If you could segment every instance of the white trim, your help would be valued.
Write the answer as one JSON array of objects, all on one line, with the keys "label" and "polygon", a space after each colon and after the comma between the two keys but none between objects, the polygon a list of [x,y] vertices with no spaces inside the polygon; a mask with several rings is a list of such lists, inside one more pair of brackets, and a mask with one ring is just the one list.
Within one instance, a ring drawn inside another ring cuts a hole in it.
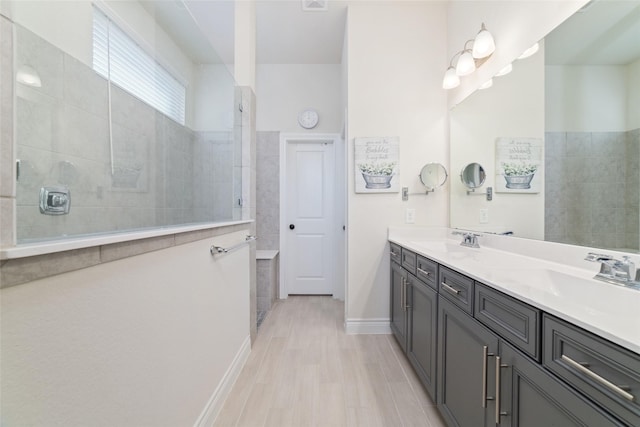
[{"label": "white trim", "polygon": [[[286,258],[287,254],[286,241],[286,231],[288,228],[286,213],[286,208],[287,204],[286,195],[287,144],[290,142],[312,142],[325,141],[333,143],[334,155],[334,171],[335,169],[335,151],[338,146],[340,139],[340,134],[321,134],[305,133],[301,134],[293,133],[280,133],[280,203],[279,207],[280,213],[280,234],[279,243],[280,247],[279,266],[279,291],[278,293],[279,299],[288,299],[288,291],[286,285]],[[333,230],[333,235],[336,235],[335,230]],[[333,219],[335,224],[335,218],[331,218]]]},{"label": "white trim", "polygon": [[88,235],[48,240],[44,240],[32,243],[25,243],[12,247],[6,247],[0,248],[0,260],[4,260],[28,257],[78,249],[82,249],[109,244],[133,241],[143,239],[195,231],[219,228],[252,223],[255,220],[238,220],[240,221],[215,222],[190,225],[163,226],[146,229],[123,231],[106,232],[102,234]]},{"label": "white trim", "polygon": [[251,343],[250,336],[247,336],[244,341],[234,359],[210,398],[194,426],[212,426],[216,418],[219,414],[226,399],[230,393],[232,388],[240,374],[251,352]]},{"label": "white trim", "polygon": [[374,318],[372,319],[347,319],[345,322],[345,331],[348,335],[371,334],[391,334],[390,322],[390,318]]}]

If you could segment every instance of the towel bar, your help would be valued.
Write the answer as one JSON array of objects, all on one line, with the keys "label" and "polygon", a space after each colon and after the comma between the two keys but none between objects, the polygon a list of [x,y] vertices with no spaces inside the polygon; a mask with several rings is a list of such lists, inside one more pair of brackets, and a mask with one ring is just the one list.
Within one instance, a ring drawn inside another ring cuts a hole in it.
[{"label": "towel bar", "polygon": [[228,253],[237,249],[248,243],[257,239],[257,237],[253,235],[247,235],[245,239],[245,241],[235,245],[228,248],[221,247],[219,246],[213,245],[210,247],[210,251],[211,255],[221,254],[226,253]]}]

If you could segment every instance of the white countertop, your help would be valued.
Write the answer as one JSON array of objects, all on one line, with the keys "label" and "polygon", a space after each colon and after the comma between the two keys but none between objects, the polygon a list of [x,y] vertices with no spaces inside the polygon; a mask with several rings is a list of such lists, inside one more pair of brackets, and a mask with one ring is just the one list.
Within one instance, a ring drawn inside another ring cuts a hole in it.
[{"label": "white countertop", "polygon": [[[441,228],[425,229],[391,228],[389,230],[389,240],[496,289],[640,354],[640,291],[602,282],[592,278],[599,270],[599,265],[582,260],[590,248],[581,248],[544,242],[532,241],[530,247],[525,239],[503,236],[488,236],[479,238],[480,248],[468,248],[460,245],[461,237],[451,235],[451,230]],[[631,259],[640,267],[640,261],[636,253]],[[530,256],[536,253],[544,253],[544,256]]]}]

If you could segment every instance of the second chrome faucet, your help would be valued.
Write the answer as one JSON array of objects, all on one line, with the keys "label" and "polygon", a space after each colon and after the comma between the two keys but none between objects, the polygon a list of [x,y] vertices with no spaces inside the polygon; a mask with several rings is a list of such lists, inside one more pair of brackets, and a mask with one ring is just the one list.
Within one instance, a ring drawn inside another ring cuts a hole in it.
[{"label": "second chrome faucet", "polygon": [[640,287],[640,270],[636,270],[635,265],[628,256],[623,256],[623,260],[618,260],[609,255],[593,253],[587,253],[585,260],[595,262],[599,262],[601,265],[600,272],[593,277],[610,283],[633,287]]}]

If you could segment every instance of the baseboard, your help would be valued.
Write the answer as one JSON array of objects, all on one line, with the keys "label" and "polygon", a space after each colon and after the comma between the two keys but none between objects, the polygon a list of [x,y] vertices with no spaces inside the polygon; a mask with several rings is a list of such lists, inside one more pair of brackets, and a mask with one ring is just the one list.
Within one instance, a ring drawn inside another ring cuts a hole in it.
[{"label": "baseboard", "polygon": [[345,322],[345,332],[350,335],[365,334],[391,334],[392,332],[390,328],[390,319],[386,318],[372,319],[347,319]]},{"label": "baseboard", "polygon": [[233,386],[242,370],[248,358],[251,351],[251,343],[250,336],[247,336],[219,384],[210,398],[200,416],[194,425],[196,427],[208,427],[212,426]]}]

